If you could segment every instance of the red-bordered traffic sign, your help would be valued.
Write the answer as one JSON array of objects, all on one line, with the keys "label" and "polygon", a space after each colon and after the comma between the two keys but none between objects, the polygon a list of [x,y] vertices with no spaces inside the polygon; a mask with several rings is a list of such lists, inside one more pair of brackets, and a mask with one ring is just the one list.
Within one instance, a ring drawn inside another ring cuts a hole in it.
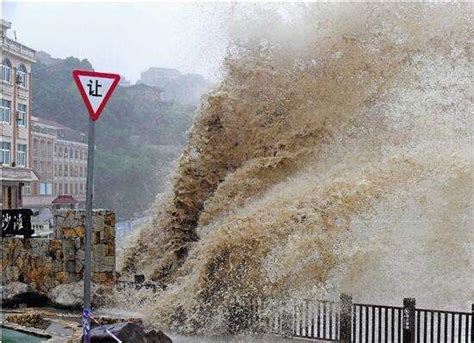
[{"label": "red-bordered traffic sign", "polygon": [[72,74],[75,82],[78,88],[92,120],[96,121],[105,107],[120,80],[120,75],[111,73],[105,73],[92,71],[78,70],[74,70]]}]

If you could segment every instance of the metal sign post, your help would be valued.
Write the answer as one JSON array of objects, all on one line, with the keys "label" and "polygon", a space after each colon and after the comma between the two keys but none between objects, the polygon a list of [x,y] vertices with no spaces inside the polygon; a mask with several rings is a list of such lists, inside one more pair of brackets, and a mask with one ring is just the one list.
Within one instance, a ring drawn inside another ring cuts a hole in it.
[{"label": "metal sign post", "polygon": [[86,106],[89,112],[88,149],[86,192],[85,234],[84,251],[85,249],[84,288],[84,304],[82,320],[84,342],[90,343],[91,296],[91,239],[93,227],[92,215],[93,209],[93,183],[94,163],[95,141],[95,122],[99,117],[109,99],[119,82],[120,76],[116,74],[93,72],[89,71],[73,70],[73,78],[78,88]]},{"label": "metal sign post", "polygon": [[84,342],[90,343],[90,326],[91,304],[91,246],[92,226],[93,190],[94,155],[95,149],[95,121],[89,118],[88,143],[87,177],[86,182],[86,202],[85,225],[85,241],[84,245],[85,253],[84,289],[84,298],[83,321]]}]

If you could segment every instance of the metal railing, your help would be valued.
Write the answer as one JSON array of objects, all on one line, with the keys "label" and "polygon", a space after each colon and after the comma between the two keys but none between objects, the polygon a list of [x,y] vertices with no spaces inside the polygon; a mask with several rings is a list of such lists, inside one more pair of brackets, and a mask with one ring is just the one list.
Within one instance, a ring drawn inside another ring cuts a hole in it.
[{"label": "metal railing", "polygon": [[443,311],[438,310],[416,309],[416,342],[464,342],[468,343],[473,341],[472,328],[472,314],[467,312]]},{"label": "metal railing", "polygon": [[1,41],[2,43],[2,48],[4,48],[11,51],[12,52],[18,53],[28,57],[33,60],[35,59],[35,50],[32,49],[7,37],[3,36]]},{"label": "metal railing", "polygon": [[255,333],[269,333],[289,337],[334,341],[339,341],[340,324],[339,315],[340,311],[339,306],[336,302],[323,300],[312,300],[306,299],[302,300],[292,299],[283,301],[273,300],[246,299],[234,302],[227,315],[229,326],[229,331],[233,333],[243,330],[249,330]]},{"label": "metal railing", "polygon": [[351,334],[352,338],[352,342],[362,343],[365,342],[403,342],[403,337],[402,323],[403,317],[403,307],[382,306],[378,305],[360,304],[354,303],[352,310],[352,330]]},{"label": "metal railing", "polygon": [[399,342],[408,343],[442,343],[464,343],[473,342],[474,336],[473,320],[474,304],[471,312],[462,312],[435,310],[417,309],[413,298],[404,298],[403,307],[356,303],[352,303],[352,297],[342,294],[339,301],[313,300],[298,300],[294,299],[283,301],[252,299],[237,300],[229,307],[227,316],[229,333],[234,333],[247,330],[256,333],[269,333],[289,337],[311,339],[322,341],[338,341],[348,343],[395,343]]}]

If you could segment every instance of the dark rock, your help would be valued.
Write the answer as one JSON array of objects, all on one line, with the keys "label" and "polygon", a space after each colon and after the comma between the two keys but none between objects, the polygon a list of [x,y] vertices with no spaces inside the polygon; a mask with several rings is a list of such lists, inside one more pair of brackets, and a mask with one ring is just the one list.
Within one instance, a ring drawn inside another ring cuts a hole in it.
[{"label": "dark rock", "polygon": [[106,330],[110,331],[112,333],[118,338],[124,342],[143,343],[172,343],[172,340],[162,332],[153,330],[147,333],[145,331],[143,326],[137,323],[125,322],[123,323],[119,323],[107,325],[100,327],[96,327],[91,330],[91,342],[112,343],[116,343],[115,339],[108,334]]},{"label": "dark rock", "polygon": [[39,307],[47,305],[50,302],[47,296],[41,293],[33,291],[30,286],[20,282],[12,282],[0,287],[0,291],[2,295],[2,306],[9,308],[14,308],[19,306],[30,307]]},{"label": "dark rock", "polygon": [[161,331],[158,331],[152,330],[147,333],[146,332],[147,343],[172,343],[172,340]]},{"label": "dark rock", "polygon": [[107,330],[114,334],[116,337],[125,342],[146,343],[146,335],[143,326],[133,323],[126,323],[120,323],[112,324],[94,328],[91,331],[91,342],[99,342],[116,343],[116,340],[109,335],[106,330]]}]

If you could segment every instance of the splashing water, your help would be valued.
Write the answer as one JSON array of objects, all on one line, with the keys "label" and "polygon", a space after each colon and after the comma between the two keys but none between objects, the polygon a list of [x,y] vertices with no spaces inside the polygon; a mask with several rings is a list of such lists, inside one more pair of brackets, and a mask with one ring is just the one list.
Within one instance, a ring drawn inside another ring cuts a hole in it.
[{"label": "splashing water", "polygon": [[346,4],[297,5],[284,19],[270,9],[262,10],[261,26],[248,26],[244,33],[240,22],[232,23],[230,31],[237,39],[232,40],[225,62],[225,76],[219,86],[204,99],[189,137],[189,143],[177,164],[172,189],[155,204],[156,218],[128,249],[124,263],[124,272],[140,272],[169,286],[143,309],[149,324],[166,326],[185,332],[219,332],[224,326],[223,310],[235,296],[298,297],[335,297],[342,291],[351,293],[357,301],[400,305],[402,297],[415,297],[419,305],[466,309],[473,300],[472,265],[473,229],[472,128],[472,31],[473,13],[471,4]]}]

